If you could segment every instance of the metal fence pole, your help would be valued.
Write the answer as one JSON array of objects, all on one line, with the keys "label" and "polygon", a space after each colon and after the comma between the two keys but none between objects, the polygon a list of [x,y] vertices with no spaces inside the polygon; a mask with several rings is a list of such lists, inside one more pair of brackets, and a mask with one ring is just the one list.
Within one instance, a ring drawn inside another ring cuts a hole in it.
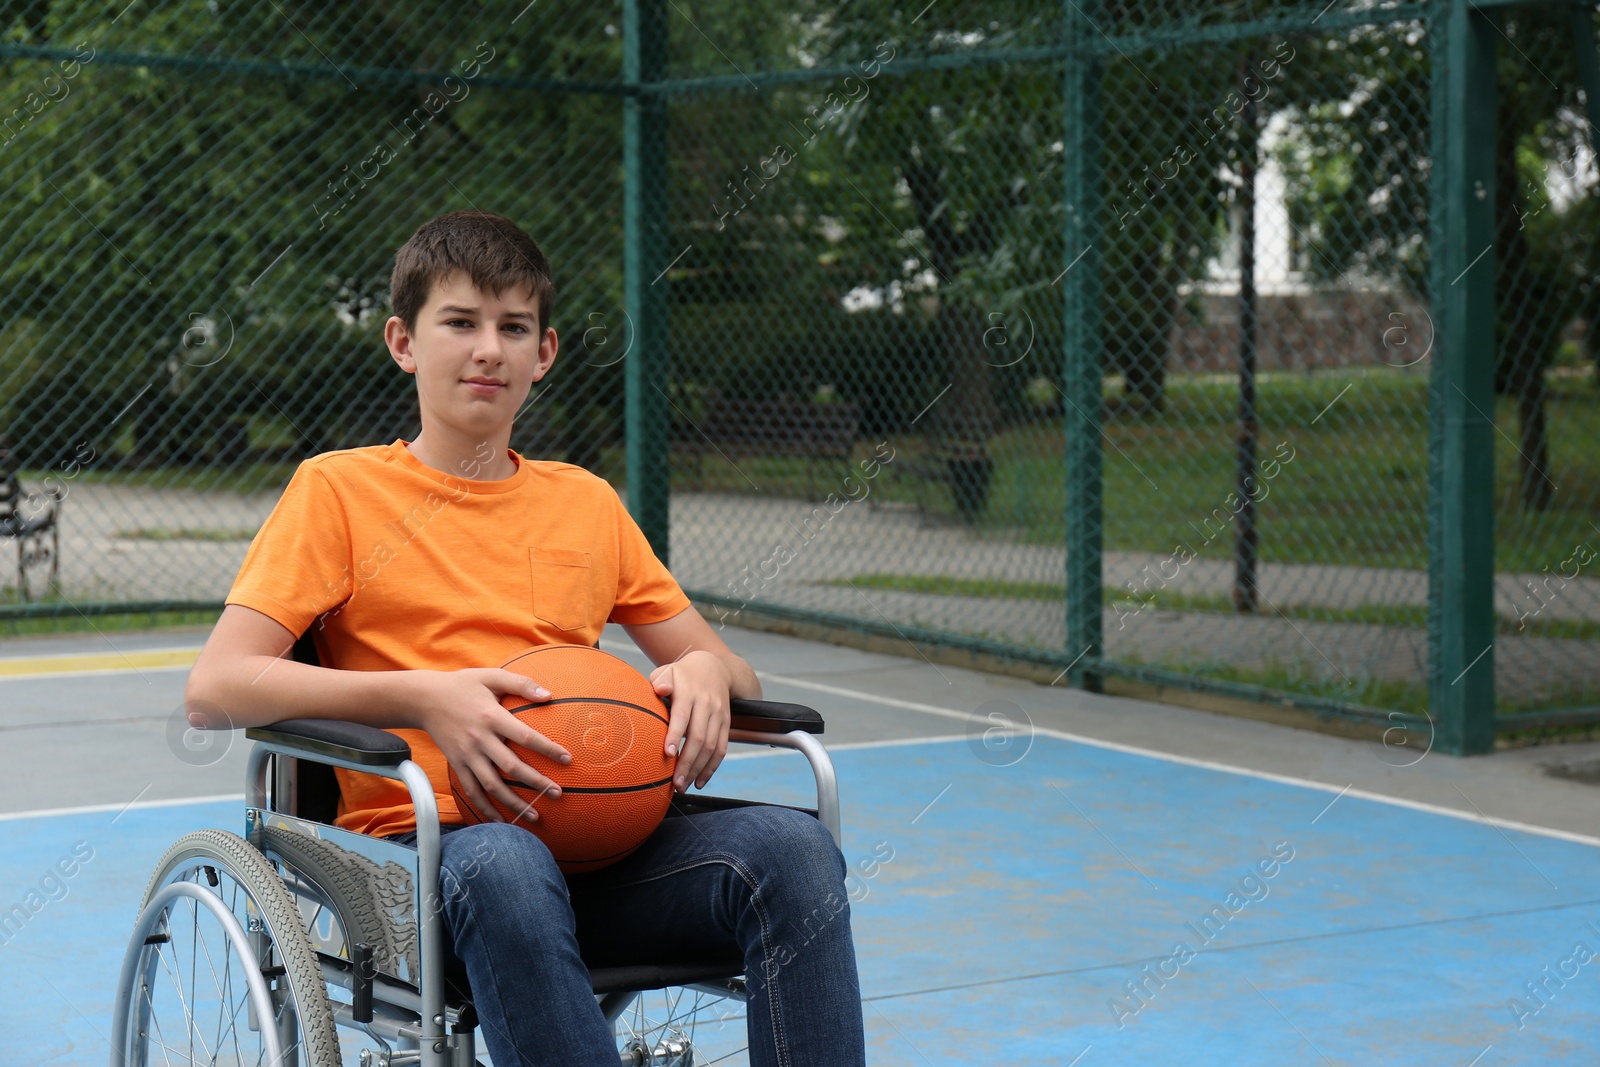
[{"label": "metal fence pole", "polygon": [[[1257,162],[1259,131],[1256,98],[1247,94],[1240,120],[1241,127],[1239,164],[1240,186],[1240,268],[1238,301],[1239,329],[1238,362],[1239,383],[1236,448],[1236,494],[1240,503],[1234,550],[1235,573],[1231,600],[1238,611],[1251,614],[1258,609],[1258,556],[1256,447],[1258,432],[1257,409],[1257,364],[1258,314],[1255,277],[1256,239]],[[1252,77],[1252,58],[1248,51],[1240,62],[1241,89]]]},{"label": "metal fence pole", "polygon": [[1100,327],[1100,257],[1096,251],[1101,213],[1100,127],[1100,60],[1086,47],[1097,34],[1086,11],[1091,0],[1069,1],[1064,12],[1066,37],[1064,131],[1066,225],[1063,275],[1065,326],[1064,394],[1066,575],[1066,656],[1075,657],[1069,685],[1099,691],[1102,678],[1094,666],[1103,654],[1102,611],[1102,548],[1103,506],[1101,422],[1102,416],[1101,378],[1103,360]]},{"label": "metal fence pole", "polygon": [[1596,50],[1593,4],[1573,5],[1570,12],[1570,18],[1580,76],[1585,93],[1587,115],[1591,126],[1590,135],[1592,146],[1600,137],[1600,57]]},{"label": "metal fence pole", "polygon": [[668,401],[666,297],[667,178],[666,103],[655,87],[666,75],[667,35],[666,10],[663,0],[623,0],[624,82],[630,90],[624,101],[624,172],[625,308],[632,331],[632,347],[625,365],[626,451],[627,502],[631,513],[663,563],[669,558],[670,405]]},{"label": "metal fence pole", "polygon": [[1495,256],[1493,250],[1496,31],[1489,14],[1471,9],[1467,0],[1444,0],[1436,5],[1435,21],[1433,108],[1433,206],[1445,216],[1434,221],[1435,250],[1430,288],[1436,327],[1432,383],[1433,453],[1430,469],[1430,708],[1438,724],[1437,745],[1442,751],[1460,755],[1490,751],[1494,738],[1494,643],[1493,561]]}]

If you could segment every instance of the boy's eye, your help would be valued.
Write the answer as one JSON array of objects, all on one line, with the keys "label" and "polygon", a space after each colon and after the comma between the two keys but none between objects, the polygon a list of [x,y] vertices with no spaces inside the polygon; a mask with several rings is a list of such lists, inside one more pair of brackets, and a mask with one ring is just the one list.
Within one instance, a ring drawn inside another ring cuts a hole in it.
[{"label": "boy's eye", "polygon": [[446,321],[446,325],[452,327],[461,326],[465,326],[470,328],[474,325],[470,319],[459,318]]},{"label": "boy's eye", "polygon": [[511,323],[506,326],[507,329],[514,331],[520,334],[525,334],[530,332],[526,326],[519,323]]}]

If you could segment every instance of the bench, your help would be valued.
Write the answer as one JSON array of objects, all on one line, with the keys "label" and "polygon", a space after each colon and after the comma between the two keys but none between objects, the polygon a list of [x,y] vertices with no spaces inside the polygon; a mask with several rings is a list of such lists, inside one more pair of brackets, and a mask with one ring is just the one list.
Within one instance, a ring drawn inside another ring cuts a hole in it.
[{"label": "bench", "polygon": [[[791,456],[832,459],[848,466],[859,427],[855,406],[842,403],[823,404],[789,398],[761,401],[739,400],[713,396],[707,399],[706,415],[697,423],[679,429],[679,445],[694,457],[694,488],[703,487],[705,453],[714,451],[734,466],[736,455]],[[812,499],[819,499],[815,467],[807,465],[808,490]]]},{"label": "bench", "polygon": [[49,580],[52,586],[59,584],[59,519],[64,493],[59,486],[50,486],[46,493],[28,491],[23,488],[11,463],[9,450],[0,448],[0,538],[15,539],[18,548],[17,587],[24,603],[30,599],[27,577],[29,568],[42,563],[49,563]]},{"label": "bench", "polygon": [[925,525],[941,513],[929,493],[932,483],[944,483],[948,486],[955,513],[959,520],[969,524],[977,521],[987,509],[994,464],[985,449],[958,442],[941,440],[930,443],[921,453],[895,460],[894,467],[897,475],[911,481],[917,509]]}]

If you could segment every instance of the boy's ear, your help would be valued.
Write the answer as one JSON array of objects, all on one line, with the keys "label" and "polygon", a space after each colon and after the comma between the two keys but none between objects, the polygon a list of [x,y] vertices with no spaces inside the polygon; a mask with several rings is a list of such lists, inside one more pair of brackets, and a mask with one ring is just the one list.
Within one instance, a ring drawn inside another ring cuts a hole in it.
[{"label": "boy's ear", "polygon": [[408,374],[416,374],[416,364],[411,351],[412,337],[403,319],[397,316],[392,316],[385,322],[384,335],[385,341],[391,356],[400,367]]},{"label": "boy's ear", "polygon": [[556,332],[553,327],[547,327],[539,347],[539,359],[533,378],[535,382],[540,381],[551,369],[555,361],[559,346],[559,340]]}]

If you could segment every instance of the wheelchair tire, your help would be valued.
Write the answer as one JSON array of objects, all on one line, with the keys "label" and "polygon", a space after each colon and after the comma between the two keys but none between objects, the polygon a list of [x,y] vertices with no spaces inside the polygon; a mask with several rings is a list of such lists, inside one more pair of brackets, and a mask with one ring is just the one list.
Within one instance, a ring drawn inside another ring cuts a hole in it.
[{"label": "wheelchair tire", "polygon": [[[347,945],[363,941],[374,946],[376,968],[390,975],[416,974],[418,943],[414,896],[408,875],[396,864],[380,864],[308,835],[269,825],[263,831],[263,846],[268,855],[286,863],[317,888],[340,923]],[[409,959],[404,970],[399,964]]]},{"label": "wheelchair tire", "polygon": [[[113,1034],[112,1067],[134,1067],[169,1062],[174,1051],[187,1056],[186,1062],[205,1062],[223,1067],[263,1061],[267,1042],[250,1024],[255,1017],[243,968],[257,968],[268,983],[275,1016],[286,1037],[285,1060],[303,1067],[341,1067],[338,1037],[320,965],[308,939],[299,910],[270,861],[244,839],[222,830],[201,830],[179,840],[166,852],[149,882],[139,910],[144,921],[136,929],[125,972],[134,978],[118,991],[122,1032]],[[170,884],[188,881],[217,900],[238,921],[233,931],[194,896],[174,896],[156,913],[146,917],[147,905]],[[157,1014],[157,998],[173,1013],[164,1017]]]}]

